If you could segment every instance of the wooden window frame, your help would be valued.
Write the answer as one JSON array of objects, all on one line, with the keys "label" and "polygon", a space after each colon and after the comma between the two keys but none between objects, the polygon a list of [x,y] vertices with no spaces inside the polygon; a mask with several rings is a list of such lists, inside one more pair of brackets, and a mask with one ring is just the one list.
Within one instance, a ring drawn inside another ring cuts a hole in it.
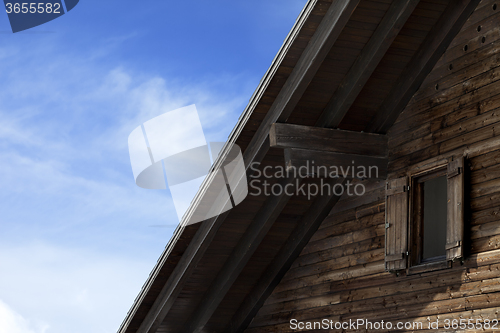
[{"label": "wooden window frame", "polygon": [[[408,275],[450,268],[453,261],[463,260],[464,220],[464,201],[465,193],[464,189],[465,177],[464,160],[463,156],[454,156],[448,159],[419,164],[419,166],[410,167],[405,177],[388,180],[386,190],[386,234],[385,267],[388,272],[396,272],[405,270]],[[422,254],[423,238],[422,231],[423,213],[421,201],[423,197],[421,191],[422,187],[417,184],[440,176],[447,176],[447,225],[445,250],[447,255],[439,259],[426,261],[421,258]]]},{"label": "wooden window frame", "polygon": [[[410,191],[409,192],[409,213],[408,234],[409,246],[407,270],[407,274],[414,274],[437,270],[446,269],[451,267],[451,262],[446,259],[446,254],[440,257],[432,258],[425,260],[422,258],[423,252],[423,230],[424,206],[423,202],[424,198],[423,188],[422,184],[426,181],[443,176],[447,176],[447,171],[448,162],[443,164],[426,169],[415,174],[409,174]],[[448,180],[447,187],[448,189]]]}]

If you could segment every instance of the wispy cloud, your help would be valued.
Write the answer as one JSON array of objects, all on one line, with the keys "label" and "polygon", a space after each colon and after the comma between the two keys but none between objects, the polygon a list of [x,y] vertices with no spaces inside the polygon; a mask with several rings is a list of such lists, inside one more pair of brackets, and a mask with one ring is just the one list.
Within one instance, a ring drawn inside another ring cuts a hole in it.
[{"label": "wispy cloud", "polygon": [[12,309],[6,304],[0,300],[0,333],[44,333],[48,330],[48,326],[44,325],[37,327],[33,327],[33,324],[31,323],[19,314]]},{"label": "wispy cloud", "polygon": [[0,290],[4,304],[0,301],[0,333],[42,333],[61,332],[84,333],[110,333],[116,330],[136,295],[138,286],[146,279],[147,273],[154,261],[135,260],[96,252],[81,248],[59,247],[42,243],[33,244],[0,246],[0,269],[3,273],[0,277]]},{"label": "wispy cloud", "polygon": [[[72,211],[77,219],[95,218],[95,214],[104,216],[113,211],[122,210],[129,216],[159,219],[154,216],[152,206],[161,207],[162,193],[151,194],[133,187],[127,148],[127,137],[136,126],[160,114],[196,102],[208,140],[225,140],[245,101],[239,96],[225,96],[216,90],[212,91],[206,82],[192,85],[168,80],[160,77],[129,73],[123,68],[102,68],[86,65],[82,59],[61,60],[58,55],[58,66],[48,66],[43,70],[35,69],[36,65],[21,57],[15,71],[22,67],[19,76],[11,75],[13,79],[2,87],[0,95],[0,156],[4,162],[0,166],[0,172],[4,175],[3,194],[15,192],[24,193],[46,200],[48,195],[64,197],[64,201],[72,200],[79,208]],[[69,216],[67,210],[75,208],[64,204],[60,216]],[[0,66],[0,70],[8,73],[10,68]],[[29,81],[23,74],[30,71]],[[163,210],[163,217],[171,212]],[[213,82],[220,86],[222,82]]]},{"label": "wispy cloud", "polygon": [[[177,222],[174,206],[166,191],[143,190],[134,184],[127,148],[127,136],[138,125],[162,113],[195,103],[208,141],[225,140],[250,94],[243,83],[241,91],[233,87],[241,79],[222,76],[200,82],[188,82],[134,71],[123,66],[90,60],[96,51],[76,57],[55,47],[51,51],[50,43],[42,46],[18,47],[0,50],[0,72],[5,79],[0,84],[0,241],[0,300],[0,318],[6,333],[102,333],[115,331],[141,287]],[[164,229],[148,228],[152,225],[170,225]]]}]

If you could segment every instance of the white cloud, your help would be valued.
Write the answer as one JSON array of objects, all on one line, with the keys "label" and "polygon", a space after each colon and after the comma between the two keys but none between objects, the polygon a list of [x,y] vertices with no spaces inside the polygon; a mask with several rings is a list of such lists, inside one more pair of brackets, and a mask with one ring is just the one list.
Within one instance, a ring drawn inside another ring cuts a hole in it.
[{"label": "white cloud", "polygon": [[33,328],[33,325],[27,320],[17,313],[6,304],[0,300],[0,333],[45,333],[49,327],[46,325],[42,325],[37,328]]},{"label": "white cloud", "polygon": [[147,273],[154,263],[152,258],[148,261],[123,258],[119,256],[93,252],[87,249],[60,247],[39,242],[21,246],[12,245],[0,247],[0,292],[4,301],[17,309],[26,319],[15,313],[4,303],[0,303],[0,333],[45,333],[60,332],[83,333],[111,333],[116,331],[138,292],[138,287],[147,279]]},{"label": "white cloud", "polygon": [[[49,43],[40,46],[0,48],[0,71],[5,79],[0,84],[0,266],[0,310],[0,327],[7,333],[112,333],[117,329],[170,236],[177,219],[174,207],[166,191],[144,190],[135,185],[128,156],[127,139],[131,131],[142,123],[162,113],[195,103],[208,141],[225,140],[243,107],[249,92],[228,94],[223,87],[241,85],[241,79],[222,75],[212,80],[208,78],[202,82],[186,82],[135,72],[122,66],[95,63],[97,51],[76,57],[54,48]],[[171,225],[164,229],[152,229],[150,225]]]},{"label": "white cloud", "polygon": [[[0,160],[0,172],[3,176],[3,186],[9,190],[3,194],[18,193],[30,198],[30,205],[45,206],[51,195],[63,198],[62,202],[73,202],[56,208],[61,212],[55,220],[73,215],[72,220],[85,220],[96,218],[96,214],[102,217],[118,211],[137,218],[151,219],[154,225],[169,216],[175,217],[172,203],[163,204],[168,200],[167,193],[145,191],[135,188],[128,156],[127,137],[134,128],[155,116],[195,102],[198,108],[208,141],[224,140],[234,124],[226,119],[232,114],[235,120],[243,101],[241,96],[227,98],[212,91],[204,84],[185,87],[158,77],[146,77],[140,74],[133,75],[122,68],[114,68],[102,73],[100,68],[80,66],[78,59],[72,59],[70,67],[66,60],[58,59],[60,66],[46,66],[52,70],[33,70],[27,87],[16,81],[8,83],[0,96]],[[18,209],[29,212],[18,205],[22,203],[17,201]],[[30,68],[29,61],[23,67]],[[26,112],[18,111],[21,106]],[[52,201],[48,207],[58,202]]]}]

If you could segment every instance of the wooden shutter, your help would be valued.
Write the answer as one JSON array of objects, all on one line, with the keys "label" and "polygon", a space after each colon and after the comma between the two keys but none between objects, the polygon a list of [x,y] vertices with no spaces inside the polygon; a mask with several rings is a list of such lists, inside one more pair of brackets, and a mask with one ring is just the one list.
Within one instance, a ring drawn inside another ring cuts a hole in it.
[{"label": "wooden shutter", "polygon": [[385,267],[387,271],[396,271],[406,269],[407,265],[407,238],[408,216],[408,181],[407,177],[400,178],[388,181],[386,191],[386,205],[385,260]]},{"label": "wooden shutter", "polygon": [[447,209],[447,231],[446,252],[447,260],[454,260],[463,257],[464,220],[464,161],[463,157],[456,158],[448,164],[447,177],[448,178],[447,193],[448,204]]}]

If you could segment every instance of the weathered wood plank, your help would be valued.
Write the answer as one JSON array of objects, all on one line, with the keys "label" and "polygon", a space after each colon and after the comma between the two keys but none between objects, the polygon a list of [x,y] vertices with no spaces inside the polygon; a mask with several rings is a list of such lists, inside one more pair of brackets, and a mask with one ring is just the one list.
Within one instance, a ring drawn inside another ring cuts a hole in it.
[{"label": "weathered wood plank", "polygon": [[351,256],[374,250],[382,249],[384,246],[383,236],[376,237],[364,240],[354,243],[347,244],[340,247],[327,248],[323,250],[307,254],[301,255],[294,263],[293,267],[303,267],[309,265],[314,265],[317,263],[339,259],[346,257],[349,264],[355,260],[349,259]]},{"label": "weathered wood plank", "polygon": [[454,260],[459,258],[463,258],[464,250],[464,211],[465,204],[464,200],[465,196],[464,189],[464,160],[463,156],[460,156],[448,164],[447,177],[448,182],[447,191],[448,204],[447,207],[447,220],[446,243],[446,256],[447,260]]},{"label": "weathered wood plank", "polygon": [[384,249],[378,249],[376,250],[345,256],[340,258],[336,258],[321,262],[318,262],[313,265],[309,265],[290,269],[281,281],[286,281],[329,272],[353,266],[360,265],[382,260],[384,259]]},{"label": "weathered wood plank", "polygon": [[[500,137],[490,135],[485,138],[482,134],[477,141],[471,142],[467,145],[462,145],[455,149],[448,151],[444,151],[439,154],[439,145],[434,145],[426,148],[398,159],[389,161],[389,167],[391,171],[388,177],[396,177],[405,174],[410,165],[412,170],[416,170],[438,161],[441,161],[454,156],[462,155],[470,158],[491,152],[499,150],[500,146]],[[472,134],[471,139],[476,140]]]},{"label": "weathered wood plank", "polygon": [[[334,209],[340,205],[336,205],[329,215],[322,224],[319,229],[327,228],[328,227],[352,220],[359,219],[385,211],[385,204],[384,200],[381,200],[362,205],[346,210],[345,209],[339,210]],[[385,190],[385,181],[380,181],[380,186],[376,188]],[[371,189],[372,191],[376,189]]]},{"label": "weathered wood plank", "polygon": [[276,123],[271,126],[269,135],[270,139],[270,146],[277,148],[295,148],[317,150],[341,153],[365,155],[376,157],[386,157],[388,152],[387,147],[387,137],[383,135],[340,130],[280,123]]},{"label": "weathered wood plank", "polygon": [[497,220],[492,222],[491,222],[478,225],[474,225],[471,229],[471,233],[470,236],[471,240],[473,240],[486,237],[490,237],[500,235],[500,219]]},{"label": "weathered wood plank", "polygon": [[[280,195],[270,197],[259,211],[254,219],[228,258],[205,294],[200,304],[192,316],[189,322],[185,324],[184,331],[189,332],[197,332],[202,329],[226,294],[251,257],[278,217],[290,198],[286,191],[282,191]],[[280,185],[284,188],[288,185],[292,185],[296,184],[296,179],[292,177],[282,179]]]},{"label": "weathered wood plank", "polygon": [[318,121],[322,127],[329,127],[336,128],[340,123],[351,106],[354,102],[379,63],[382,59],[409,17],[419,2],[419,0],[403,0],[393,2],[389,9],[351,68],[320,117]]},{"label": "weathered wood plank", "polygon": [[[332,211],[332,213],[338,213],[355,208],[363,209],[365,207],[369,209],[370,206],[379,204],[385,200],[385,180],[377,180],[379,181],[369,180],[360,182],[356,179],[352,181],[354,187],[359,184],[363,184],[367,190],[366,193],[361,196],[344,196],[340,201],[338,205],[336,205]],[[377,182],[380,186],[377,188],[369,190],[367,184],[364,182],[372,183]]]},{"label": "weathered wood plank", "polygon": [[[261,311],[267,314],[260,316],[251,324],[255,326],[271,324],[275,325],[286,321],[291,317],[300,320],[309,320],[315,318],[321,318],[327,315],[337,315],[341,316],[351,313],[364,317],[372,317],[375,310],[381,317],[397,313],[396,309],[407,309],[414,306],[418,307],[429,303],[446,304],[463,302],[464,298],[476,297],[477,301],[488,294],[500,292],[499,277],[493,277],[485,271],[471,280],[465,272],[452,271],[444,275],[412,280],[417,284],[402,281],[397,284],[397,288],[390,289],[391,285],[383,285],[383,289],[375,288],[359,290],[354,293],[330,293],[321,298],[315,296],[301,300],[293,300],[280,304],[266,305]],[[331,300],[331,304],[319,305],[318,300],[325,302]],[[476,304],[474,308],[479,308],[480,304]],[[498,267],[494,270],[498,275]]]},{"label": "weathered wood plank", "polygon": [[407,268],[407,263],[406,252],[408,251],[407,228],[409,219],[408,212],[409,195],[408,186],[408,177],[393,179],[389,180],[386,190],[386,202],[388,209],[386,213],[386,222],[383,226],[385,230],[385,267],[387,271],[397,271]]},{"label": "weathered wood plank", "polygon": [[476,211],[471,214],[471,220],[472,218],[471,224],[472,226],[484,224],[499,220],[500,218],[500,207],[493,207],[488,209]]},{"label": "weathered wood plank", "polygon": [[324,284],[315,285],[273,293],[265,304],[273,304],[279,302],[283,302],[316,296],[327,293],[342,293],[343,304],[347,299],[351,301],[367,300],[379,297],[383,297],[413,291],[423,291],[437,287],[449,285],[456,283],[460,280],[464,282],[480,282],[487,279],[497,278],[500,273],[500,250],[486,252],[472,255],[467,258],[464,266],[459,266],[447,270],[430,272],[417,275],[396,277],[398,276],[385,273],[376,277],[371,276],[367,278],[364,277]]},{"label": "weathered wood plank", "polygon": [[[286,242],[275,257],[264,274],[234,315],[229,325],[228,332],[242,332],[248,325],[262,305],[288,270],[302,249],[309,241],[331,209],[338,201],[340,197],[333,194],[327,195],[319,196],[301,220]],[[332,180],[328,184],[332,186],[345,183],[345,179]]]},{"label": "weathered wood plank", "polygon": [[[437,105],[440,101],[449,99],[449,88],[463,85],[463,91],[471,90],[468,81],[498,66],[500,55],[498,51],[500,47],[500,42],[490,44],[486,47],[470,54],[470,57],[458,63],[447,63],[446,68],[442,69],[443,73],[441,77],[436,77],[434,81],[424,82],[422,86],[413,97],[411,102],[408,104],[408,108],[415,109],[427,105],[432,101],[432,105]],[[482,61],[472,62],[481,58]]]},{"label": "weathered wood plank", "polygon": [[383,261],[379,261],[363,265],[354,266],[323,274],[320,276],[310,276],[294,280],[287,281],[278,285],[275,290],[278,292],[320,284],[337,281],[347,280],[353,278],[372,275],[384,272],[384,268],[385,266]]},{"label": "weathered wood plank", "polygon": [[327,177],[338,176],[346,178],[371,179],[385,179],[387,175],[387,159],[383,158],[360,155],[335,153],[329,152],[301,149],[289,148],[285,150],[285,164],[290,173],[294,170],[298,173],[302,171],[301,176],[303,173],[323,177]]},{"label": "weathered wood plank", "polygon": [[471,1],[463,0],[451,2],[438,22],[429,33],[429,34],[396,83],[367,130],[368,132],[381,133],[386,133],[393,124],[432,69],[475,8],[480,1],[476,0]]},{"label": "weathered wood plank", "polygon": [[[421,113],[413,109],[404,110],[410,115],[401,122],[394,125],[394,132],[402,132],[396,137],[391,138],[390,142],[391,152],[400,155],[412,147],[415,147],[424,138],[440,142],[464,132],[464,130],[472,125],[480,128],[481,124],[474,125],[475,120],[472,119],[489,112],[494,111],[500,107],[500,96],[498,93],[499,82],[500,76],[495,69],[482,75],[481,82],[478,87],[471,90],[459,87],[460,92],[456,97],[449,100],[445,99],[440,103],[429,108],[429,104]],[[408,131],[413,132],[415,127],[425,123],[430,124],[423,132],[418,131],[418,136],[408,135]],[[488,118],[489,123],[495,122],[497,114],[493,112],[481,118]],[[462,128],[460,124],[466,124],[470,126]],[[405,128],[406,136],[404,134],[403,128]],[[474,86],[474,82],[469,83]]]},{"label": "weathered wood plank", "polygon": [[180,293],[188,278],[190,276],[208,248],[209,244],[214,237],[217,231],[228,214],[227,212],[203,222],[169,278],[167,282],[163,287],[136,333],[152,333],[156,331],[165,317]]},{"label": "weathered wood plank", "polygon": [[[323,239],[329,238],[335,236],[339,236],[346,233],[381,224],[384,224],[385,220],[385,212],[383,211],[359,218],[355,218],[352,220],[335,224],[319,229],[311,239],[311,242],[317,241]],[[328,222],[326,219],[323,223]],[[332,219],[335,219],[333,215]]]}]

